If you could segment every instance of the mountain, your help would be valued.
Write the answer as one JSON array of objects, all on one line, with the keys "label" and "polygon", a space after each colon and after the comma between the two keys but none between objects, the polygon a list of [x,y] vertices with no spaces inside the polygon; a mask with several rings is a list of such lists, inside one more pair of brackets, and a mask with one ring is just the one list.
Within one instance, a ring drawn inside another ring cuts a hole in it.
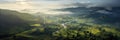
[{"label": "mountain", "polygon": [[[117,22],[119,23],[119,21],[114,21],[117,20],[119,20],[119,16],[118,15],[120,14],[117,14],[119,9],[118,8],[116,12],[115,10],[117,9],[114,10],[110,8],[101,8],[97,7],[91,8],[79,7],[77,8],[67,8],[62,10],[66,11],[73,12],[73,14],[65,15],[51,15],[43,14],[31,15],[27,13],[23,13],[11,10],[1,9],[0,10],[0,40],[120,40],[119,37],[120,39],[120,32],[119,28],[116,28],[116,26],[108,26],[112,24],[114,25]],[[113,14],[115,15],[117,16],[113,16]],[[102,24],[104,25],[100,25],[100,23]],[[114,20],[111,22],[109,21]],[[105,24],[110,24],[108,25]]]},{"label": "mountain", "polygon": [[29,24],[33,22],[34,16],[31,15],[26,13],[21,13],[16,11],[3,9],[0,9],[0,37],[5,36],[7,33],[7,35],[10,34],[15,34],[21,32],[25,30],[27,30],[31,29],[31,26]]},{"label": "mountain", "polygon": [[119,17],[120,13],[120,7],[92,7],[88,8],[84,7],[73,7],[75,8],[71,8],[59,9],[57,10],[64,11],[68,11],[74,13],[70,15],[82,18],[92,19],[93,21],[93,23],[101,24],[105,24],[117,26],[119,27],[120,25],[120,20],[119,22],[120,18],[120,15]]}]

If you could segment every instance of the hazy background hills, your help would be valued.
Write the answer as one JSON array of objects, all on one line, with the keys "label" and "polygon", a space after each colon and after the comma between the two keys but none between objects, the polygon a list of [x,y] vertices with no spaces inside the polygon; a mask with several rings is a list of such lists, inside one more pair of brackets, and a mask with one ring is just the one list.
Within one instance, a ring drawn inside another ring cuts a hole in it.
[{"label": "hazy background hills", "polygon": [[91,8],[83,7],[75,7],[71,8],[59,9],[57,10],[64,11],[68,11],[73,13],[70,15],[78,17],[86,18],[90,19],[89,18],[94,20],[93,23],[104,24],[108,24],[116,26],[118,26],[119,28],[120,24],[120,20],[119,22],[120,18],[120,15],[119,17],[120,13],[120,7],[89,7]]}]

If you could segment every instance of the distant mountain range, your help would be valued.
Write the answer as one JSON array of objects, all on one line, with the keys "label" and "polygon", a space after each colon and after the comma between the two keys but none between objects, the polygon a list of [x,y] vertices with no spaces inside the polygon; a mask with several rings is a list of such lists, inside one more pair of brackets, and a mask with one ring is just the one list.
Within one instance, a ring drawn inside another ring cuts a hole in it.
[{"label": "distant mountain range", "polygon": [[94,23],[104,24],[108,24],[118,26],[120,26],[120,20],[119,22],[120,18],[120,7],[92,7],[88,8],[84,7],[75,7],[74,8],[70,8],[60,9],[57,10],[61,11],[68,11],[73,13],[74,14],[70,14],[73,16],[85,18],[90,18],[95,20]]}]

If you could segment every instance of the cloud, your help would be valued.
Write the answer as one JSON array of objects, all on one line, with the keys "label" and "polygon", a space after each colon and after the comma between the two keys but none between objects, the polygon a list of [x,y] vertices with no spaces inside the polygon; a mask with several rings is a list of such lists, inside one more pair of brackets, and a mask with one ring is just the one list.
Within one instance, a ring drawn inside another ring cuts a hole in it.
[{"label": "cloud", "polygon": [[[81,0],[77,3],[87,5],[86,7],[109,7],[107,6],[112,7],[120,7],[120,2],[119,4],[120,0]],[[88,4],[89,4],[89,5],[88,6]]]},{"label": "cloud", "polygon": [[[104,6],[119,6],[119,2],[116,0],[0,0],[0,8],[8,9],[19,10],[29,9],[42,12],[47,13],[49,10],[49,12],[53,12],[54,9],[61,9],[65,8],[78,7],[94,7],[99,6],[97,7]],[[63,13],[61,11],[59,12],[55,11],[57,12],[54,11],[54,13]],[[68,11],[67,13],[69,13]]]},{"label": "cloud", "polygon": [[[47,1],[43,0],[45,1],[41,0],[13,0],[15,1],[11,0],[13,1],[7,0],[4,1],[13,2],[11,3],[6,3],[0,4],[1,6],[0,7],[6,6],[6,5],[10,7],[11,4],[12,5],[12,4],[17,6],[14,7],[21,5],[19,6],[23,6],[23,7],[27,5],[29,6],[33,6],[35,8],[36,6],[36,9],[43,8],[47,8],[52,9],[65,7],[65,6],[65,5],[70,4],[72,4],[72,2],[67,0],[55,0],[57,1],[53,0],[50,1],[46,0]],[[71,5],[67,6],[66,7],[69,7]],[[5,5],[4,6],[4,4],[5,4]],[[14,6],[11,6],[12,7]],[[18,8],[19,8],[19,7],[18,6]]]},{"label": "cloud", "polygon": [[32,6],[29,6],[31,5],[27,2],[25,1],[27,0],[4,0],[9,2],[3,3],[0,4],[0,8],[7,9],[19,10],[23,9],[32,8]]}]

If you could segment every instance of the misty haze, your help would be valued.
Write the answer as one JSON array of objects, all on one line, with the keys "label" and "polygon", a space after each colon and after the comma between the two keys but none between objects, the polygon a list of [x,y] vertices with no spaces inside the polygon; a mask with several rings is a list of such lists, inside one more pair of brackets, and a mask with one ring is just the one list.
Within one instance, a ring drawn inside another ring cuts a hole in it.
[{"label": "misty haze", "polygon": [[120,40],[120,0],[0,0],[0,40]]}]

